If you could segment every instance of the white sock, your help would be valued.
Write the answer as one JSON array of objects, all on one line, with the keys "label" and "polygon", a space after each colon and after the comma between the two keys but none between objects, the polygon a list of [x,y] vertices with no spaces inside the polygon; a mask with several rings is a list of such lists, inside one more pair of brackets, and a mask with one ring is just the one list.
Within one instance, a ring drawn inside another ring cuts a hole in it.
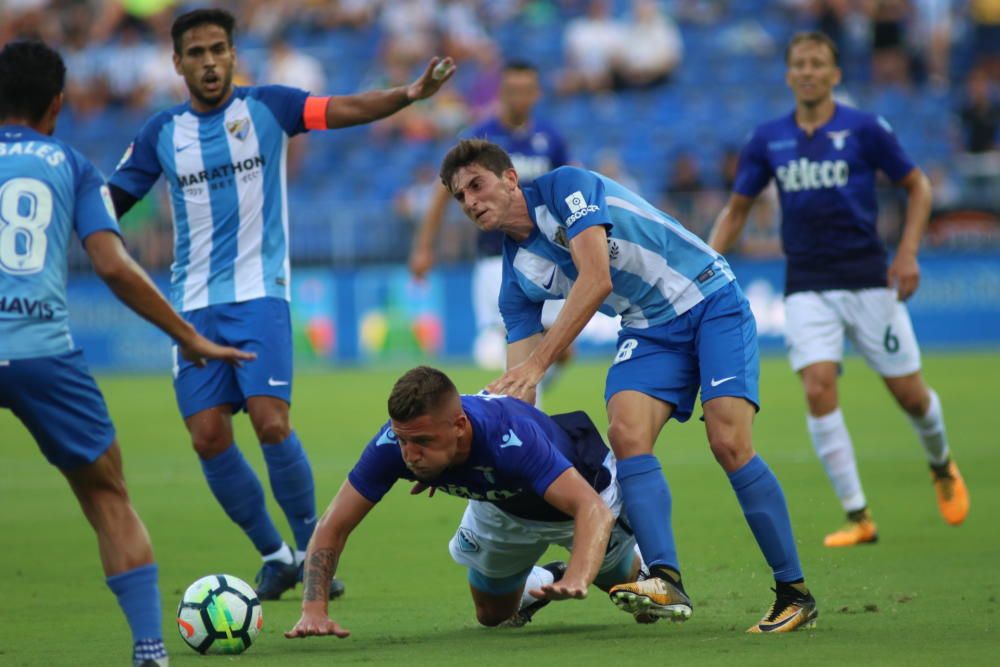
[{"label": "white sock", "polygon": [[525,583],[520,604],[518,609],[523,609],[537,601],[537,598],[530,595],[528,591],[554,582],[554,575],[549,571],[541,567],[536,565],[532,569]]},{"label": "white sock", "polygon": [[650,577],[650,574],[648,565],[642,556],[638,544],[635,544],[633,550],[636,556],[638,556],[640,560],[640,568],[637,576],[639,581]]},{"label": "white sock", "polygon": [[934,390],[929,389],[930,401],[928,409],[925,415],[919,418],[909,417],[916,431],[924,448],[929,462],[934,465],[941,465],[949,458],[949,450],[941,404],[938,396]]},{"label": "white sock", "polygon": [[293,553],[290,547],[286,543],[282,543],[282,546],[276,551],[272,553],[264,555],[262,557],[264,562],[278,561],[287,564],[294,564],[295,562]]},{"label": "white sock", "polygon": [[294,550],[294,562],[296,566],[301,565],[305,559],[306,555],[306,551],[300,550]]},{"label": "white sock", "polygon": [[844,510],[848,512],[859,510],[867,505],[857,468],[852,444],[842,412],[838,407],[832,412],[821,417],[807,416],[807,425],[814,448],[824,467]]}]

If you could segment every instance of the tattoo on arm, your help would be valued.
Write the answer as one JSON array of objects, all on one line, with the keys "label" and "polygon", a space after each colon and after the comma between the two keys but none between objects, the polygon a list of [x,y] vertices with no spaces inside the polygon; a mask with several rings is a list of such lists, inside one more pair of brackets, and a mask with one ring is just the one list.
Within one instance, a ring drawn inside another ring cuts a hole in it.
[{"label": "tattoo on arm", "polygon": [[329,583],[339,561],[339,553],[332,549],[321,549],[314,552],[306,562],[304,576],[304,590],[303,597],[304,601],[327,600],[329,593]]}]

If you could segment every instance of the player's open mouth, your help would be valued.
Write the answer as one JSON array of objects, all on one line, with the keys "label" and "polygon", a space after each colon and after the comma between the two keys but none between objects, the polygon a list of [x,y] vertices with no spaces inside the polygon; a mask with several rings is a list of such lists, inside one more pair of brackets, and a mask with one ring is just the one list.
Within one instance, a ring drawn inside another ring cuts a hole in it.
[{"label": "player's open mouth", "polygon": [[213,92],[221,88],[221,79],[215,74],[205,76],[202,80],[203,86],[206,91]]}]

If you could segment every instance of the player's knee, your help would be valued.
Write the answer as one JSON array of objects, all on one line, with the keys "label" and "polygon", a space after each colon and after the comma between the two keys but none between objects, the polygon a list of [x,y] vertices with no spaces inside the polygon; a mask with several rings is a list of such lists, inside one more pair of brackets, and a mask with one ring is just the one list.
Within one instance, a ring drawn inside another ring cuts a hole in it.
[{"label": "player's knee", "polygon": [[227,428],[220,427],[209,427],[199,429],[192,433],[192,445],[200,459],[207,460],[215,457],[221,454],[229,448],[232,444],[232,435]]},{"label": "player's knee", "polygon": [[652,443],[645,437],[638,428],[624,421],[612,419],[608,429],[608,437],[615,455],[619,460],[652,452]]},{"label": "player's knee", "polygon": [[750,438],[742,434],[736,429],[725,429],[710,435],[709,440],[711,450],[716,460],[728,473],[738,469],[753,457],[753,450]]},{"label": "player's knee", "polygon": [[806,398],[810,406],[826,404],[836,400],[836,380],[824,377],[811,377],[805,379],[803,384]]},{"label": "player's knee", "polygon": [[277,444],[282,442],[289,437],[291,430],[288,420],[277,414],[256,420],[253,424],[259,441],[264,444]]}]

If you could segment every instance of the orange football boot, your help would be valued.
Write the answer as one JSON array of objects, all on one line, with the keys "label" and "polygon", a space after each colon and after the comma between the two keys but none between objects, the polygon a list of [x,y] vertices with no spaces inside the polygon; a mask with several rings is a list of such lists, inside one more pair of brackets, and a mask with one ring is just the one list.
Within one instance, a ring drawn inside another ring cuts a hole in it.
[{"label": "orange football boot", "polygon": [[824,540],[824,546],[831,547],[845,547],[876,543],[878,539],[877,527],[871,516],[870,510],[866,508],[859,519],[848,521],[841,529],[827,535]]},{"label": "orange football boot", "polygon": [[931,473],[940,512],[945,521],[950,525],[957,526],[964,522],[969,510],[970,502],[967,488],[957,466],[954,461],[949,460],[947,464],[941,467],[931,466]]}]

